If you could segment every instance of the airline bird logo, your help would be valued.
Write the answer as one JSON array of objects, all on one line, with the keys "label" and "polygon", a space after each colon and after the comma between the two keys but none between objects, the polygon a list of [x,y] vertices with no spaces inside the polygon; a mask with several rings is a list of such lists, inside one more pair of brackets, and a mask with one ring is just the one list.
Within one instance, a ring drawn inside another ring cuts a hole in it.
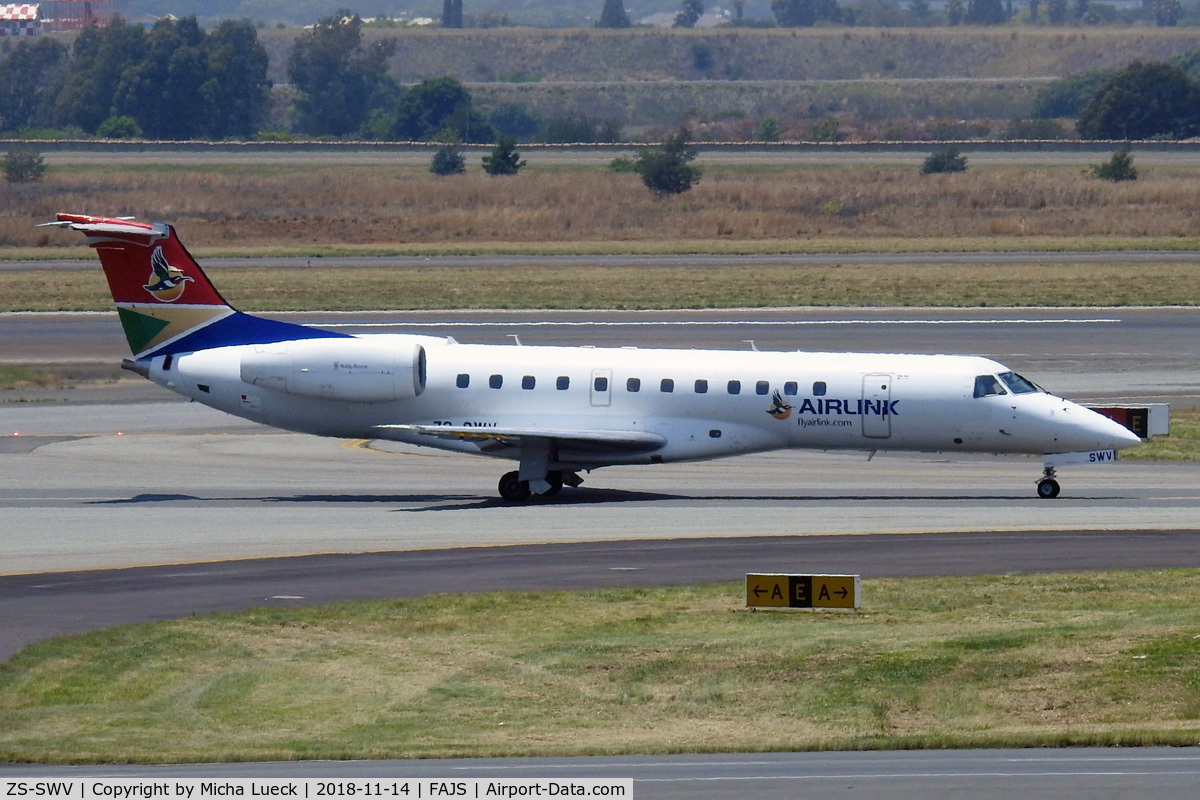
[{"label": "airline bird logo", "polygon": [[784,402],[778,390],[774,390],[772,396],[772,407],[765,412],[778,420],[785,420],[789,418],[793,407]]},{"label": "airline bird logo", "polygon": [[182,270],[169,264],[164,256],[161,246],[155,248],[151,258],[152,272],[148,278],[148,283],[142,287],[160,302],[172,302],[182,296],[186,282],[194,280],[183,274]]}]

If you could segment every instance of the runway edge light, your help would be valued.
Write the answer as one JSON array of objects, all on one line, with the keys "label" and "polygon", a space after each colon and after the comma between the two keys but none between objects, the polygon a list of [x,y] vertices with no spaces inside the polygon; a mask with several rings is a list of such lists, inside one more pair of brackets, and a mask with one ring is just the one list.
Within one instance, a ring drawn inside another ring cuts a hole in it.
[{"label": "runway edge light", "polygon": [[861,605],[861,579],[859,575],[808,575],[747,573],[746,578],[746,607],[751,608],[802,608],[859,609]]}]

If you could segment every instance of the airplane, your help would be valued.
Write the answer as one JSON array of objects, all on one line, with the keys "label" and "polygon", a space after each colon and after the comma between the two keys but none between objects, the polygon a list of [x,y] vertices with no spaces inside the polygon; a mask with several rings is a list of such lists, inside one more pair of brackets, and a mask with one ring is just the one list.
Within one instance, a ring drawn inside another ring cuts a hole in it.
[{"label": "airplane", "polygon": [[1058,497],[1057,467],[1077,463],[1106,463],[1142,440],[1127,428],[1092,410],[1049,393],[997,361],[977,356],[618,348],[463,344],[449,337],[401,334],[350,335],[241,313],[225,301],[167,223],[63,213],[47,224],[81,232],[98,254],[133,356],[121,366],[189,399],[265,425],[328,437],[389,440],[517,461],[497,484],[501,499],[515,503],[580,485],[581,473],[607,466],[697,461],[785,448],[1042,455],[1043,473],[1036,483],[1038,498]]}]

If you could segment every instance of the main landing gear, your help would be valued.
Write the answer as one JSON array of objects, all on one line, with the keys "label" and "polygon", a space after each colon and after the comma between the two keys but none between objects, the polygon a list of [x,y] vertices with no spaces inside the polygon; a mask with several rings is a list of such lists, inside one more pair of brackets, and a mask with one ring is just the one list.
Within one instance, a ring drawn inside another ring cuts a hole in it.
[{"label": "main landing gear", "polygon": [[[498,491],[501,498],[509,503],[518,503],[527,501],[533,495],[529,480],[519,480],[519,471],[511,471],[503,475],[498,482]],[[545,496],[555,496],[564,486],[577,487],[584,481],[575,472],[553,470],[546,473],[545,480],[549,487],[541,493]]]},{"label": "main landing gear", "polygon": [[1060,486],[1056,479],[1056,469],[1052,466],[1045,466],[1043,476],[1037,483],[1037,493],[1039,498],[1044,499],[1052,499],[1058,497],[1060,492]]}]

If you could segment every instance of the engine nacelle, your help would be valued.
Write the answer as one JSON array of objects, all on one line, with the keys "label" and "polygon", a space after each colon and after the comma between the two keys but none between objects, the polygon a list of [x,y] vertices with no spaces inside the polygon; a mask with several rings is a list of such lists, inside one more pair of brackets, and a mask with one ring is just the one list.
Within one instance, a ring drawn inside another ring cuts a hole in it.
[{"label": "engine nacelle", "polygon": [[388,343],[352,338],[306,339],[254,346],[252,351],[244,353],[241,360],[240,375],[243,381],[259,387],[279,390],[291,395],[357,402],[383,402],[415,398],[424,390],[426,382],[426,354],[422,345],[405,337],[388,337]]}]

